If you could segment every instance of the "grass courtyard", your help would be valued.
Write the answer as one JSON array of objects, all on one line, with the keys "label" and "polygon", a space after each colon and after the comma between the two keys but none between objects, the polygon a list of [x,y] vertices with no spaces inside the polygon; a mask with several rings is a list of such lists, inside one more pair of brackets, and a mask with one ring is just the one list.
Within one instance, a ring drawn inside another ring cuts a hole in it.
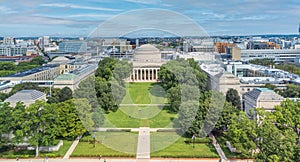
[{"label": "grass courtyard", "polygon": [[176,132],[154,132],[156,133],[151,133],[151,137],[150,135],[151,141],[151,157],[173,158],[219,158],[218,154],[216,150],[212,144],[209,138],[197,139],[203,142],[195,143],[194,145],[191,143],[187,143],[184,141],[188,141],[191,139],[184,138],[177,135]]},{"label": "grass courtyard", "polygon": [[95,146],[94,148],[93,140],[91,136],[84,137],[79,143],[74,151],[71,156],[76,157],[99,157],[97,156],[101,155],[104,157],[135,157],[136,152],[138,135],[137,133],[125,132],[96,132],[95,134],[97,142],[96,141]]},{"label": "grass courtyard", "polygon": [[145,127],[158,128],[162,128],[166,127],[171,128],[173,127],[173,120],[177,118],[177,114],[173,114],[168,112],[168,106],[160,105],[167,103],[166,95],[164,89],[157,83],[130,83],[126,85],[127,89],[126,95],[123,100],[119,109],[115,112],[111,112],[105,115],[106,120],[103,126],[104,127],[132,128]]},{"label": "grass courtyard", "polygon": [[163,104],[167,102],[166,95],[166,93],[162,87],[157,83],[149,83],[145,82],[147,83],[130,83],[126,84],[127,90],[126,95],[123,100],[121,104]]}]

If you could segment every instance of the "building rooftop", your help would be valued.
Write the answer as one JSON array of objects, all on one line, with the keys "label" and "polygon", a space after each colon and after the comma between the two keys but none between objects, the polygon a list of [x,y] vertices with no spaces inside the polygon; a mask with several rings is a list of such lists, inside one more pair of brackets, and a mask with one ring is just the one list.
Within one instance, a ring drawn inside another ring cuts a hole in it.
[{"label": "building rooftop", "polygon": [[275,100],[279,101],[284,99],[284,98],[276,93],[272,90],[267,88],[258,88],[256,89],[255,89],[246,93],[245,96],[247,96],[252,99],[256,101],[268,101]]},{"label": "building rooftop", "polygon": [[17,77],[22,77],[36,73],[46,70],[56,67],[61,66],[58,64],[50,64],[52,65],[48,64],[50,65],[41,66],[36,68],[34,68],[30,70],[25,71],[16,73],[11,75],[5,76],[6,77],[14,77],[12,78]]},{"label": "building rooftop", "polygon": [[40,91],[36,90],[22,90],[20,91],[6,99],[4,102],[19,102],[19,101],[23,102],[30,101],[34,101],[40,99],[44,96],[46,95],[46,94]]}]

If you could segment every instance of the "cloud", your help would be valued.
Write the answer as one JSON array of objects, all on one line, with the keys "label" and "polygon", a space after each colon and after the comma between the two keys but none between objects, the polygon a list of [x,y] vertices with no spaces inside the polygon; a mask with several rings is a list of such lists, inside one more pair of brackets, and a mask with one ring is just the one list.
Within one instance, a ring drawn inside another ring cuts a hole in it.
[{"label": "cloud", "polygon": [[9,14],[16,13],[18,12],[14,11],[10,8],[4,6],[0,6],[0,14],[2,13],[5,14]]},{"label": "cloud", "polygon": [[152,4],[156,4],[160,2],[157,0],[151,0],[153,1],[149,0],[126,0],[124,1],[134,3],[145,4],[149,4],[147,5]]},{"label": "cloud", "polygon": [[71,4],[63,3],[45,3],[47,4],[42,4],[39,6],[47,7],[51,7],[66,8],[79,9],[90,10],[105,11],[123,11],[119,9],[110,8],[98,7],[84,6]]},{"label": "cloud", "polygon": [[65,17],[74,18],[88,18],[86,17],[93,18],[109,18],[114,16],[116,15],[110,14],[72,14],[74,15],[69,15]]}]

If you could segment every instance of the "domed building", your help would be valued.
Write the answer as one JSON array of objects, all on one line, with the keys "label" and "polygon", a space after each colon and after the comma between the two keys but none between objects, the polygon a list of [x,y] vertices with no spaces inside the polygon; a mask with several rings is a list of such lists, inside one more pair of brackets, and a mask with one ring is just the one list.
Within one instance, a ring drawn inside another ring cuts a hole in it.
[{"label": "domed building", "polygon": [[154,46],[150,44],[145,44],[138,48],[134,51],[134,61],[137,62],[161,62],[161,54],[159,49],[158,49]]},{"label": "domed building", "polygon": [[146,44],[141,46],[134,51],[133,62],[133,72],[130,78],[130,82],[157,82],[158,80],[158,73],[161,66],[164,62],[162,62],[160,49],[158,49],[154,46],[150,44]]}]

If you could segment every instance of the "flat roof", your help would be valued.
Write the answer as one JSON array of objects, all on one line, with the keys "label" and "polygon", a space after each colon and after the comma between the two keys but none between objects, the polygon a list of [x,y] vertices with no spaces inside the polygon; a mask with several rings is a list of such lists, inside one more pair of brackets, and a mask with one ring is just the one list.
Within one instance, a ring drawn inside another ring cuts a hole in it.
[{"label": "flat roof", "polygon": [[35,68],[25,71],[20,72],[6,76],[4,77],[22,77],[36,73],[50,69],[56,67],[61,66],[58,64],[48,64],[44,66],[42,66]]}]

